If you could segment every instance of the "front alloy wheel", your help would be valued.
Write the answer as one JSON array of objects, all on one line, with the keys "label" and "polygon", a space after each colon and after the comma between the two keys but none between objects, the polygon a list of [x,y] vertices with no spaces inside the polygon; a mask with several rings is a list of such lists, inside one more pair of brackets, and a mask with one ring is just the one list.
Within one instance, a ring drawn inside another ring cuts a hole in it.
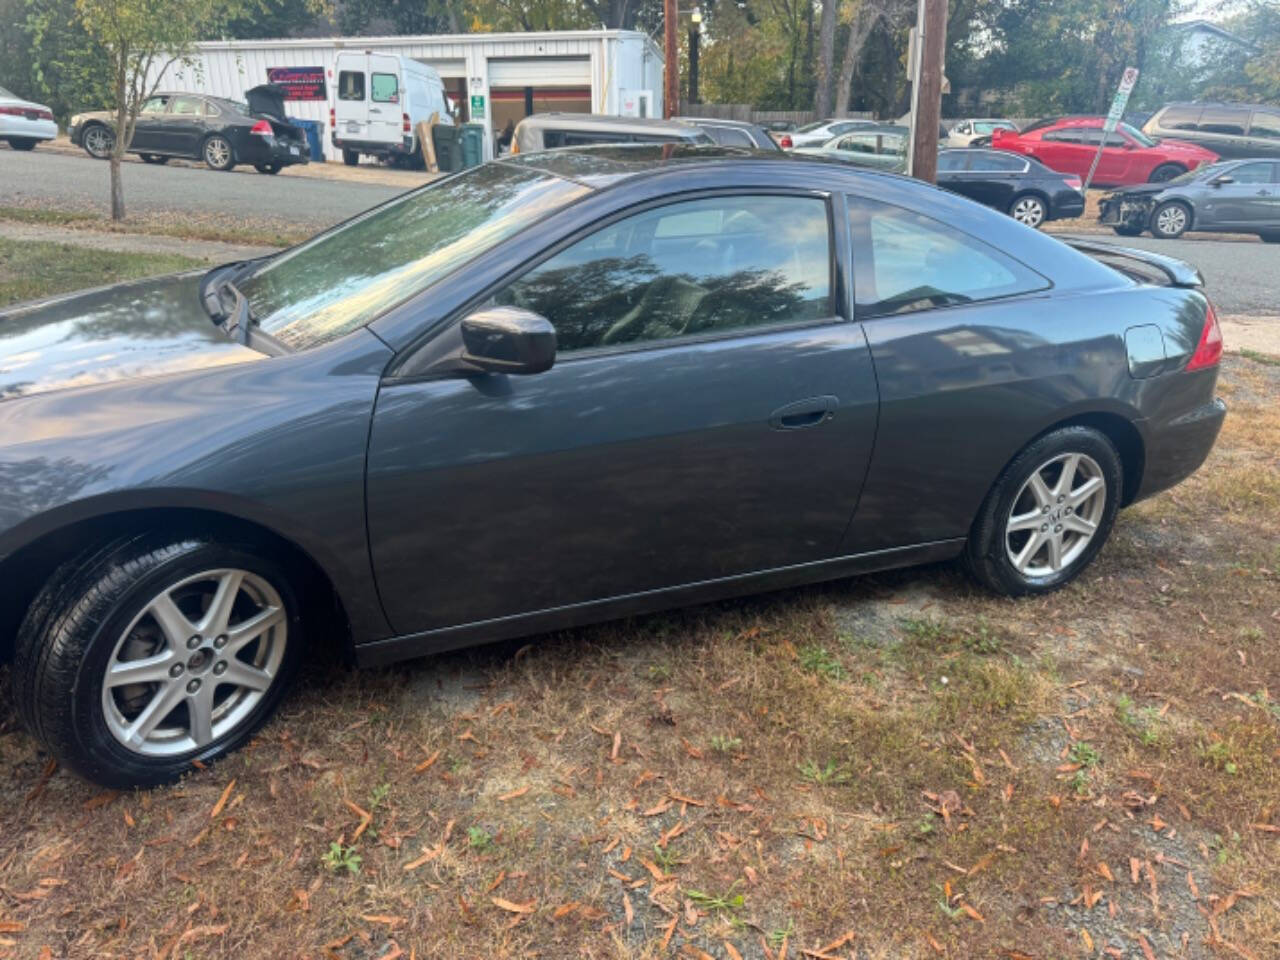
[{"label": "front alloy wheel", "polygon": [[231,732],[260,703],[277,678],[288,640],[286,615],[280,596],[266,580],[246,570],[203,571],[162,589],[121,634],[103,675],[102,704],[106,726],[123,747],[141,755],[165,757],[201,749]]},{"label": "front alloy wheel", "polygon": [[201,533],[180,539],[155,534],[125,536],[73,558],[53,573],[34,601],[17,634],[12,675],[12,698],[25,725],[60,761],[94,782],[116,789],[162,785],[241,746],[274,711],[299,663],[301,619],[291,577],[266,547],[252,542],[221,542]]},{"label": "front alloy wheel", "polygon": [[1168,202],[1159,206],[1153,214],[1151,226],[1152,234],[1159,238],[1174,239],[1179,237],[1188,229],[1190,218],[1187,207],[1178,202]]},{"label": "front alloy wheel", "polygon": [[107,159],[111,154],[114,144],[114,134],[104,126],[96,124],[85,130],[83,137],[83,144],[86,151],[93,157],[97,159]]}]

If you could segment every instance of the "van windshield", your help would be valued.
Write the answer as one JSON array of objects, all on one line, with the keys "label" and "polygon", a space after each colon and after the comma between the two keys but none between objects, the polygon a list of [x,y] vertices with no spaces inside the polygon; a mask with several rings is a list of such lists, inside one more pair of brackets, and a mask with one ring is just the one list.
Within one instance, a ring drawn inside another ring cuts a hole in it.
[{"label": "van windshield", "polygon": [[529,170],[492,162],[427,185],[389,201],[270,260],[239,285],[262,329],[292,349],[303,349],[337,338],[367,323],[440,280],[462,264],[589,191],[584,185]]}]

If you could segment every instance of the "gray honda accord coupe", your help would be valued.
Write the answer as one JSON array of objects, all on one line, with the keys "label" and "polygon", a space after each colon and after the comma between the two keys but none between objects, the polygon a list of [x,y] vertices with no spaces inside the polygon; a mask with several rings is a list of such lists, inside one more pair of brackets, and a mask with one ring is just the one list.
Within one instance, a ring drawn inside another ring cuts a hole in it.
[{"label": "gray honda accord coupe", "polygon": [[1044,594],[1079,576],[1103,547],[1119,509],[1181,481],[1206,459],[1226,413],[1214,392],[1222,337],[1197,272],[1175,259],[1098,244],[1074,249],[982,206],[916,181],[820,160],[721,148],[662,145],[554,151],[491,162],[403,195],[276,256],[13,307],[0,316],[0,639],[12,661],[12,696],[28,729],[59,761],[109,787],[164,783],[243,744],[276,707],[299,663],[336,636],[361,665],[686,604],[930,561],[961,560],[983,586],[1008,595]]}]

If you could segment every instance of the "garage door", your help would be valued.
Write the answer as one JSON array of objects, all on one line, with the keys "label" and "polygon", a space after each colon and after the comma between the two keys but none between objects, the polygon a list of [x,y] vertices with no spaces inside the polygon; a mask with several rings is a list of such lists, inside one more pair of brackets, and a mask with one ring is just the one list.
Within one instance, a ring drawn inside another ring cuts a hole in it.
[{"label": "garage door", "polygon": [[488,64],[490,87],[560,86],[591,85],[590,61],[588,57],[571,58],[491,59]]}]

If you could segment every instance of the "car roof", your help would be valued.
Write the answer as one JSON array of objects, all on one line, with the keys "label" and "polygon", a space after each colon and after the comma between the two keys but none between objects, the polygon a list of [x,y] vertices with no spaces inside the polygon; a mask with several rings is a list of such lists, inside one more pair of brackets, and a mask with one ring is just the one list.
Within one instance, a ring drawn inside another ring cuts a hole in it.
[{"label": "car roof", "polygon": [[520,121],[520,126],[539,127],[553,125],[558,128],[569,129],[592,129],[608,131],[647,131],[668,133],[678,135],[689,135],[696,132],[696,126],[681,119],[646,118],[565,112],[547,112],[533,114]]},{"label": "car roof", "polygon": [[741,129],[755,129],[760,128],[758,124],[750,122],[724,118],[679,116],[678,118],[674,118],[689,124],[700,125],[713,125],[731,127]]}]

